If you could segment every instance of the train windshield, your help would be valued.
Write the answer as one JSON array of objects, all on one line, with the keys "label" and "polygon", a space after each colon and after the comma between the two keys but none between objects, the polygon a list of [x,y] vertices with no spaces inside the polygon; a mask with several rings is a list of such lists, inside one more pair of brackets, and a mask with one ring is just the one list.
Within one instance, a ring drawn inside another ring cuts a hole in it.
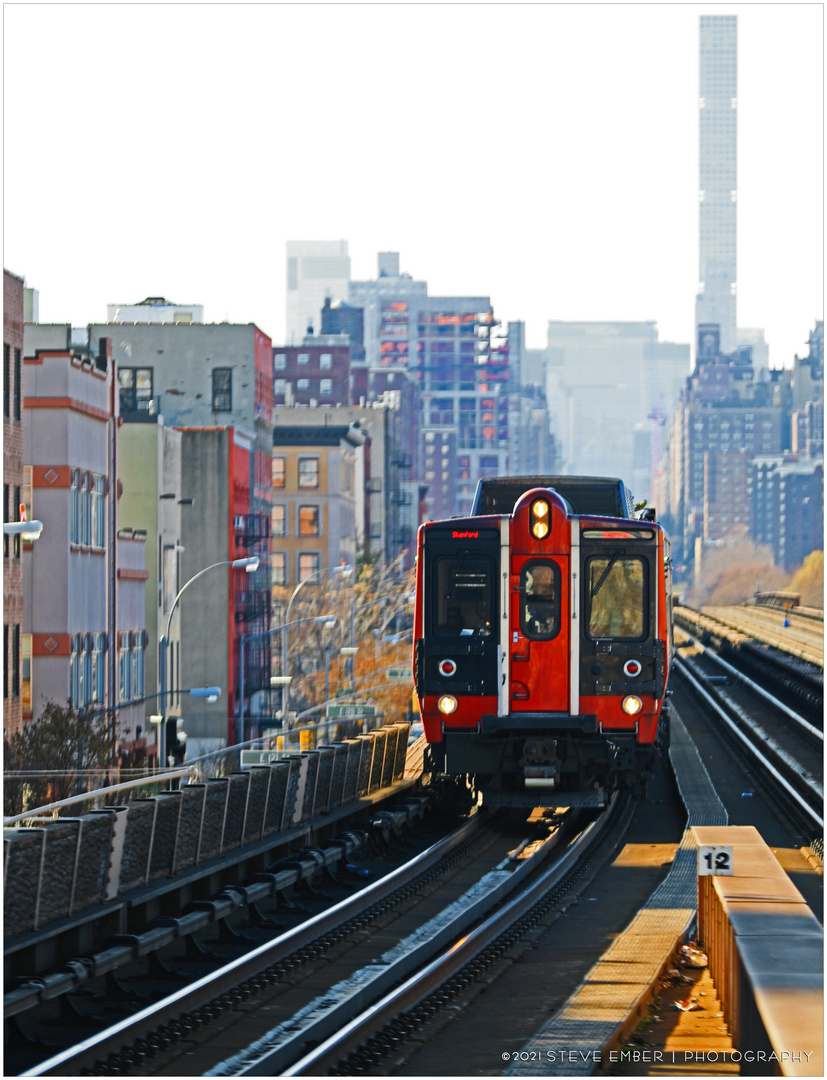
[{"label": "train windshield", "polygon": [[592,639],[612,638],[617,639],[640,640],[647,636],[646,614],[647,602],[647,569],[645,561],[640,558],[623,556],[617,552],[611,555],[588,558],[586,570],[588,617],[588,636]]},{"label": "train windshield", "polygon": [[463,550],[454,556],[437,558],[435,562],[436,584],[435,631],[438,636],[472,636],[487,637],[491,635],[494,620],[492,608],[495,586],[494,577],[495,569],[493,560]]}]

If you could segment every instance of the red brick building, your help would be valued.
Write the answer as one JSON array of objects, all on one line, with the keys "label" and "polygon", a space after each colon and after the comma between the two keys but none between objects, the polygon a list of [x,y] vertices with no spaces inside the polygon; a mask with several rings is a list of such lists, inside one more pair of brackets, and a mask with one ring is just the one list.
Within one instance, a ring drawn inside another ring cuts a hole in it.
[{"label": "red brick building", "polygon": [[[19,520],[19,506],[23,499],[22,365],[24,306],[24,280],[4,269],[4,330],[3,341],[4,387],[3,444],[4,522]],[[4,730],[9,735],[22,726],[21,668],[22,664],[23,580],[21,554],[22,544],[21,537],[4,537],[3,593],[4,597],[4,660],[3,669],[4,713]]]},{"label": "red brick building", "polygon": [[302,345],[273,347],[273,405],[348,405],[353,403],[351,388],[351,348],[343,335],[327,335],[305,338]]}]

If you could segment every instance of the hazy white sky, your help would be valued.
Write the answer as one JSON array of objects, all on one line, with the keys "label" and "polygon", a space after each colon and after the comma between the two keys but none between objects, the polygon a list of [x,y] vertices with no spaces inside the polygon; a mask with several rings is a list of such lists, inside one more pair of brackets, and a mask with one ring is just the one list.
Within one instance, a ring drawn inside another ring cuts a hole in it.
[{"label": "hazy white sky", "polygon": [[375,277],[377,251],[400,251],[402,269],[428,282],[430,295],[489,295],[499,319],[525,319],[529,346],[543,346],[547,320],[657,320],[662,340],[691,342],[698,269],[698,20],[702,13],[739,15],[738,246],[738,323],[766,329],[772,366],[789,365],[823,311],[822,69],[823,13],[821,4],[341,4],[6,4],[4,10],[5,266],[40,291],[40,320],[84,324],[105,319],[107,303],[133,303],[149,295],[204,305],[206,321],[255,322],[278,343],[285,326],[285,241],[347,238],[355,280]]}]

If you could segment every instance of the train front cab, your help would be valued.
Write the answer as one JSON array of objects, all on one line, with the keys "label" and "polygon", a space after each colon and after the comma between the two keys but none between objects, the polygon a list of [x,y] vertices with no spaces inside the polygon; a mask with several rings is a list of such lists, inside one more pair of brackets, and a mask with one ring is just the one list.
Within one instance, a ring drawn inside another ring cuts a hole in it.
[{"label": "train front cab", "polygon": [[654,524],[614,518],[579,518],[567,512],[567,504],[553,491],[536,489],[519,498],[511,517],[482,517],[427,524],[420,529],[414,669],[423,723],[436,769],[452,775],[474,775],[487,803],[517,803],[530,797],[537,804],[599,804],[621,775],[644,779],[649,770],[667,671],[663,532]]}]

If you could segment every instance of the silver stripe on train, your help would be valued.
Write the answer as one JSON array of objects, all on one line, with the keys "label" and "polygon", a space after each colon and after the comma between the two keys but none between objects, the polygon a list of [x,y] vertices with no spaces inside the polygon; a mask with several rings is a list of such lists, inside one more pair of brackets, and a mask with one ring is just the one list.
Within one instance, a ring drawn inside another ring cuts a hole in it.
[{"label": "silver stripe on train", "polygon": [[570,601],[571,615],[569,648],[570,656],[570,701],[569,708],[572,716],[578,716],[580,711],[579,698],[580,651],[581,634],[580,629],[579,581],[580,569],[580,519],[572,519],[571,524],[570,576]]},{"label": "silver stripe on train", "polygon": [[501,548],[500,567],[501,595],[500,602],[501,612],[498,657],[500,668],[498,707],[498,715],[503,716],[510,712],[510,666],[511,644],[510,619],[510,594],[509,585],[511,565],[510,542],[510,518],[505,517],[500,520],[500,540]]}]

